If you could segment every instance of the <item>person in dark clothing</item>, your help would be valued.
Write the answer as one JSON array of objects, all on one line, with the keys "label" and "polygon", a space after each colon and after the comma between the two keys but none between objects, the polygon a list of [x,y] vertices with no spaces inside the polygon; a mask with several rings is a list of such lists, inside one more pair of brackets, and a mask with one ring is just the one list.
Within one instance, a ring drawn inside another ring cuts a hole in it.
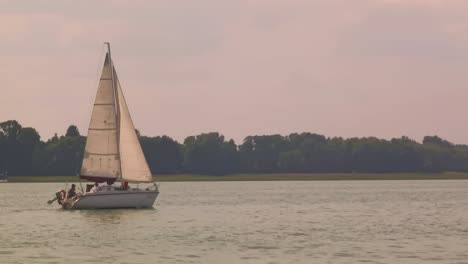
[{"label": "person in dark clothing", "polygon": [[75,195],[76,197],[75,184],[72,184],[71,187],[68,192],[67,197],[69,199],[73,198]]}]

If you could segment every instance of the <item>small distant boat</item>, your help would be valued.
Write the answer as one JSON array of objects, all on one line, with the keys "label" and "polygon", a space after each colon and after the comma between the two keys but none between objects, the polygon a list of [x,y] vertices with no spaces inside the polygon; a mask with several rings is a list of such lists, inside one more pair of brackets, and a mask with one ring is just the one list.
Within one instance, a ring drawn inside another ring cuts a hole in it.
[{"label": "small distant boat", "polygon": [[8,181],[8,177],[7,172],[2,172],[4,173],[0,173],[0,183],[7,183]]},{"label": "small distant boat", "polygon": [[[123,208],[152,208],[159,193],[158,185],[153,182],[153,178],[141,148],[122,90],[111,56],[110,43],[105,43],[108,47],[91,117],[80,175],[80,179],[98,183],[107,182],[109,185],[96,192],[89,192],[93,184],[88,184],[85,192],[80,193],[73,197],[67,197],[65,190],[58,191],[55,198],[64,209],[100,209]],[[129,188],[127,183],[150,183],[146,188]],[[113,182],[122,182],[120,187],[113,187]]]}]

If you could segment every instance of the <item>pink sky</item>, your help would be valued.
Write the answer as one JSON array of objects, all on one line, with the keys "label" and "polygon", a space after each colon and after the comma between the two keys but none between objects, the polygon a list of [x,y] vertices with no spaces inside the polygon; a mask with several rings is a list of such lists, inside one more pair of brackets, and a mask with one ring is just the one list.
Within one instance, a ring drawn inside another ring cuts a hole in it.
[{"label": "pink sky", "polygon": [[456,143],[468,144],[468,0],[284,0],[110,1],[0,1],[0,76],[2,81],[0,101],[0,120],[16,119],[24,126],[34,126],[45,140],[56,132],[62,135],[70,124],[76,124],[82,133],[86,134],[101,64],[104,41],[111,41],[114,60],[135,125],[146,136],[168,135],[180,141],[187,136],[215,130],[240,143],[246,135],[300,132],[312,132],[333,136],[375,136],[385,138],[408,136],[420,141],[424,135],[436,134]]}]

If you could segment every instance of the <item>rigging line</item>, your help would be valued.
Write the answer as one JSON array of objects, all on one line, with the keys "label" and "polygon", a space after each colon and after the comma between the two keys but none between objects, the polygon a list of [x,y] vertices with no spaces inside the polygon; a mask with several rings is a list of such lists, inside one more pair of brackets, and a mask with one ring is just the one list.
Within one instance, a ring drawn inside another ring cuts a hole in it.
[{"label": "rigging line", "polygon": [[102,68],[105,63],[104,59],[103,61],[103,56],[105,56],[105,45],[102,45],[101,48],[100,55],[96,64],[96,74],[94,79],[95,81],[95,88],[97,84],[98,86],[100,81],[100,76]]},{"label": "rigging line", "polygon": [[84,193],[82,184],[81,177],[77,177],[79,178],[79,182],[81,190],[81,193],[85,194]]}]

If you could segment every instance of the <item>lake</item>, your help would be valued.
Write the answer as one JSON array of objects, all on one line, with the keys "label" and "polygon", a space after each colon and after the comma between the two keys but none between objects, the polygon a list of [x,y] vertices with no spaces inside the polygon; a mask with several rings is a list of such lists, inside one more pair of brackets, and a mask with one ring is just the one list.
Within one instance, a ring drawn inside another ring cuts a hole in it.
[{"label": "lake", "polygon": [[217,263],[279,263],[406,263],[468,263],[468,181],[422,181],[349,181],[265,182],[195,182],[161,183],[160,194],[153,210],[103,210],[63,211],[55,202],[52,206],[46,203],[58,189],[64,188],[65,184],[55,183],[0,183],[0,263]]}]

